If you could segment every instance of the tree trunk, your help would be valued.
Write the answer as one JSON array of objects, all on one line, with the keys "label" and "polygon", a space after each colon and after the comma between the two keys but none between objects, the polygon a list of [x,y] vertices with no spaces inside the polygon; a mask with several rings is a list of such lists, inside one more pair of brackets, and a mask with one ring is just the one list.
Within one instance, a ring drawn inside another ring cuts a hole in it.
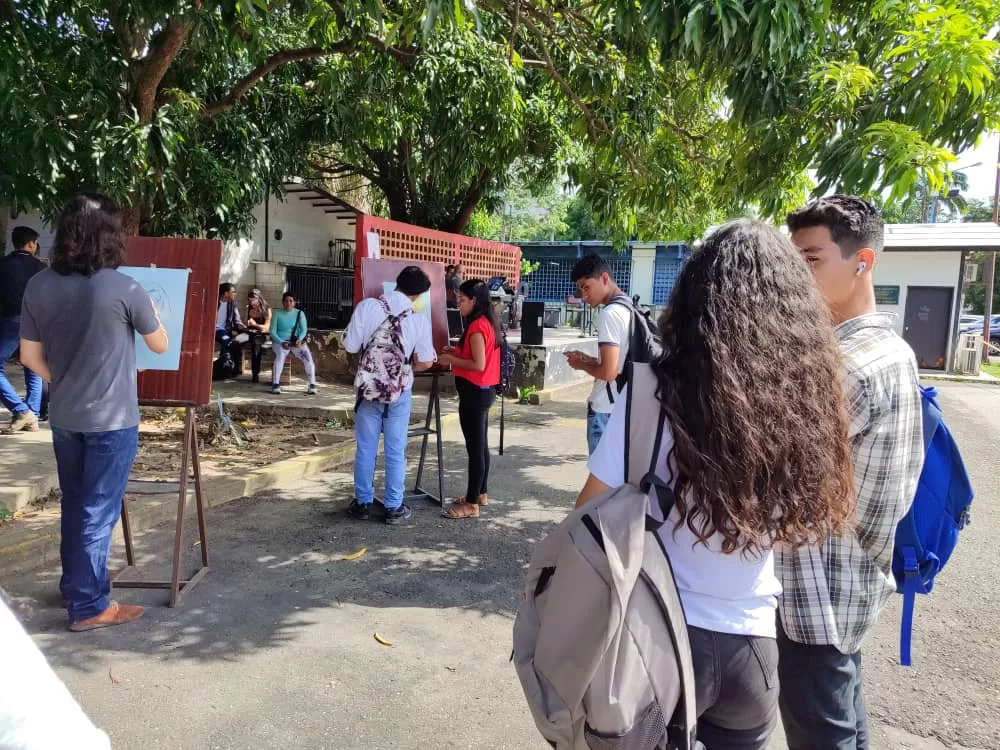
[{"label": "tree trunk", "polygon": [[485,191],[493,176],[489,170],[482,170],[468,190],[462,203],[454,217],[443,230],[458,234],[462,233],[467,226],[480,202],[484,198]]},{"label": "tree trunk", "polygon": [[137,207],[122,207],[122,227],[126,236],[138,236],[141,222],[141,210]]},{"label": "tree trunk", "polygon": [[378,184],[385,196],[389,209],[390,219],[401,222],[410,223],[412,219],[407,200],[405,188],[395,183],[389,184],[383,182]]}]

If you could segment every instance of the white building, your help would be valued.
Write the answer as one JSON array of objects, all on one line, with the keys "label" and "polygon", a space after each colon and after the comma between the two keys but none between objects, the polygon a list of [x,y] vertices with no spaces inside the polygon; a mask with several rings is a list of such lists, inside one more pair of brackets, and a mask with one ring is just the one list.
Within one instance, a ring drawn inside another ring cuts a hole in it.
[{"label": "white building", "polygon": [[[353,273],[356,223],[361,211],[326,191],[295,181],[285,182],[286,194],[280,198],[271,197],[253,210],[255,224],[248,237],[227,242],[224,246],[220,280],[237,284],[240,301],[249,288],[259,288],[272,306],[279,306],[282,293],[288,286],[289,273],[299,275],[299,286],[306,284],[331,301],[326,314],[336,320],[342,307],[347,315],[353,302]],[[48,258],[54,238],[53,231],[37,213],[10,213],[6,223],[5,252],[11,252],[10,230],[16,226],[28,226],[39,232],[40,256]]]},{"label": "white building", "polygon": [[945,223],[914,225],[886,225],[885,249],[877,258],[874,273],[878,309],[897,314],[896,329],[913,348],[921,370],[953,370],[959,318],[963,305],[962,292],[970,253],[982,251],[1000,251],[1000,227],[990,222],[977,223]]}]

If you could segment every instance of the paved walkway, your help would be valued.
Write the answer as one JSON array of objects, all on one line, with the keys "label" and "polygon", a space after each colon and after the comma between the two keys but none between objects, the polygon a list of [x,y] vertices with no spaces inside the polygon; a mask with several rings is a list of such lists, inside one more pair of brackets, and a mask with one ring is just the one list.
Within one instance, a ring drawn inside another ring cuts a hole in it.
[{"label": "paved walkway", "polygon": [[[570,506],[586,474],[582,392],[573,401],[510,409],[505,456],[494,456],[491,502],[478,521],[449,522],[429,503],[417,504],[411,525],[396,528],[347,520],[341,512],[349,500],[350,474],[334,472],[212,510],[208,519],[213,571],[178,610],[166,609],[163,593],[128,591],[120,598],[150,605],[145,618],[127,627],[84,634],[68,634],[57,594],[58,566],[3,580],[17,607],[55,668],[95,721],[111,733],[116,750],[294,747],[335,750],[456,748],[542,750],[509,661],[512,618],[518,603],[522,570],[534,545]],[[934,593],[918,602],[912,669],[895,666],[898,603],[895,599],[866,645],[866,690],[874,726],[873,747],[882,750],[952,750],[1000,747],[1000,678],[995,667],[995,638],[1000,618],[990,586],[991,568],[981,563],[1000,527],[1000,486],[993,468],[1000,435],[1000,389],[947,382],[940,388],[949,423],[962,443],[979,495],[974,520]],[[147,572],[165,571],[171,533],[162,527],[139,536],[138,545]],[[456,426],[446,429],[446,476],[449,495],[462,490],[464,451]],[[341,559],[362,548],[369,550],[357,561]],[[374,641],[376,631],[394,644],[390,648]],[[785,746],[777,735],[772,750]]]}]

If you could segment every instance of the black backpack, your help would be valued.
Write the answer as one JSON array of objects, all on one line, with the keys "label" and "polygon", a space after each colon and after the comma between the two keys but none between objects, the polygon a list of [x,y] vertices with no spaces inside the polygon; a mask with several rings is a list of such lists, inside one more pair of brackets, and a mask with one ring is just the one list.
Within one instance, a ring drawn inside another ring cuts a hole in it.
[{"label": "black backpack", "polygon": [[615,387],[609,381],[606,386],[610,402],[614,403],[617,396],[628,383],[631,371],[630,366],[632,362],[647,364],[654,362],[661,356],[663,351],[661,339],[656,325],[649,316],[641,312],[624,295],[614,298],[608,305],[620,305],[628,308],[631,313],[631,319],[629,333],[629,348],[620,373],[614,381]]}]

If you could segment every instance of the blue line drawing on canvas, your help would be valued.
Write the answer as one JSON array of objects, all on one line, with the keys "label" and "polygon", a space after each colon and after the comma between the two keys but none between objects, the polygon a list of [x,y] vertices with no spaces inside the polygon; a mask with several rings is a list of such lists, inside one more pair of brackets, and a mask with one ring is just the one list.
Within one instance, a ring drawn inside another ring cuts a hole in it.
[{"label": "blue line drawing on canvas", "polygon": [[138,370],[166,370],[175,371],[179,369],[182,339],[187,299],[189,269],[121,266],[118,270],[136,280],[146,291],[155,305],[168,337],[168,350],[162,354],[155,354],[148,348],[140,335],[136,333],[136,362]]}]

